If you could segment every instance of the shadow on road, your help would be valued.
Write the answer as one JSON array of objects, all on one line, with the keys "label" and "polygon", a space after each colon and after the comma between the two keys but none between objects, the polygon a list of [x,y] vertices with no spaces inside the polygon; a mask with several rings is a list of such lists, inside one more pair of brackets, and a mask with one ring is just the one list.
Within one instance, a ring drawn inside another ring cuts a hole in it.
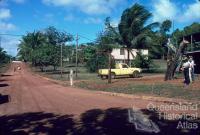
[{"label": "shadow on road", "polygon": [[3,104],[9,102],[9,98],[10,100],[9,95],[1,95],[0,93],[0,104]]},{"label": "shadow on road", "polygon": [[6,87],[10,85],[7,84],[0,84],[0,87]]},{"label": "shadow on road", "polygon": [[2,77],[12,76],[13,75],[5,74],[1,74]]},{"label": "shadow on road", "polygon": [[4,82],[9,80],[1,79],[0,78],[0,82]]},{"label": "shadow on road", "polygon": [[[39,112],[35,113],[28,113],[16,115],[4,116],[0,117],[0,134],[3,135],[18,134],[22,135],[27,134],[40,134],[59,135],[63,135],[67,134],[74,135],[138,135],[143,134],[136,132],[134,126],[128,122],[127,117],[127,109],[115,108],[111,108],[106,110],[96,109],[91,110],[84,112],[86,113],[81,114],[80,119],[73,117],[73,115],[55,115],[57,114]],[[150,116],[150,117],[159,127],[161,131],[160,135],[172,135],[187,134],[196,135],[200,133],[200,129],[192,130],[187,130],[185,131],[176,129],[178,121],[159,120],[157,112],[153,111],[141,110],[143,111]]]}]

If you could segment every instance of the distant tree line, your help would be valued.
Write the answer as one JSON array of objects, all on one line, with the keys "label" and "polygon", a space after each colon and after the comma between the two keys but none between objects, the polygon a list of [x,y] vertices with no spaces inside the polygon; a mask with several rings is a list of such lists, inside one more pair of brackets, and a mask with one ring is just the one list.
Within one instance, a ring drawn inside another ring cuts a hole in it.
[{"label": "distant tree line", "polygon": [[[152,59],[157,59],[166,58],[167,54],[167,49],[166,45],[169,37],[171,38],[173,43],[178,46],[181,41],[183,36],[196,32],[200,31],[200,23],[195,23],[190,26],[186,27],[182,31],[178,29],[171,34],[170,35],[170,30],[172,26],[172,22],[170,20],[166,20],[160,23],[156,22],[148,23],[152,15],[145,7],[141,5],[136,3],[131,7],[124,10],[121,16],[118,26],[113,26],[111,23],[111,18],[107,17],[105,20],[105,28],[100,32],[98,34],[96,41],[94,42],[83,44],[79,46],[78,55],[78,63],[85,64],[89,71],[94,72],[101,68],[107,68],[109,64],[108,59],[114,47],[115,48],[122,48],[127,49],[128,53],[128,57],[127,64],[132,65],[143,68],[149,68],[153,65],[152,63]],[[32,65],[36,66],[40,66],[42,71],[46,66],[52,65],[55,69],[59,66],[60,62],[60,52],[61,44],[63,47],[63,58],[68,58],[71,62],[75,62],[75,45],[66,46],[66,42],[69,42],[73,40],[73,36],[63,31],[60,31],[53,27],[50,27],[43,30],[31,32],[24,36],[23,36],[20,44],[18,50],[19,50],[18,57],[22,60],[32,62]],[[149,49],[149,54],[148,58],[138,53],[134,61],[130,61],[131,49]],[[112,66],[114,65],[114,61],[112,58],[111,65]]]},{"label": "distant tree line", "polygon": [[0,65],[3,64],[5,64],[9,62],[11,58],[11,56],[7,54],[7,52],[3,50],[4,49],[0,47]]},{"label": "distant tree line", "polygon": [[18,47],[18,58],[26,62],[27,61],[32,62],[32,65],[35,66],[40,66],[41,70],[43,71],[45,66],[50,66],[50,65],[54,67],[54,71],[59,66],[61,58],[60,51],[61,53],[61,44],[63,48],[63,56],[65,57],[70,54],[68,52],[70,48],[67,48],[65,43],[73,40],[73,36],[72,35],[62,31],[57,30],[55,27],[50,27],[40,31],[35,31],[31,33],[31,32],[26,35],[22,37],[21,42]]}]

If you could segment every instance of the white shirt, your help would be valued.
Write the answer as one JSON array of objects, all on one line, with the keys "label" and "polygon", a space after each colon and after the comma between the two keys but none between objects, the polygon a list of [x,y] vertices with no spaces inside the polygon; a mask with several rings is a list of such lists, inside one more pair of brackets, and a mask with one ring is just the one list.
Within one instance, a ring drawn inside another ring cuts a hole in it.
[{"label": "white shirt", "polygon": [[190,63],[190,67],[193,68],[194,68],[195,64],[193,59]]},{"label": "white shirt", "polygon": [[190,62],[186,61],[188,62],[183,63],[183,68],[189,68],[190,66]]}]

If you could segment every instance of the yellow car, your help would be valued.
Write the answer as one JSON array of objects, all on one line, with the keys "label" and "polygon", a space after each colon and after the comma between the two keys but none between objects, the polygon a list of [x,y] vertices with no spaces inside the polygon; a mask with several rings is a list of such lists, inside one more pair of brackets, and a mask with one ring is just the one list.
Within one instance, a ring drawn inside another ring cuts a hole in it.
[{"label": "yellow car", "polygon": [[[133,78],[139,77],[139,75],[142,71],[142,69],[138,68],[133,68],[128,66],[127,64],[123,63],[119,63],[115,65],[115,69],[111,69],[111,78],[113,78],[113,79],[117,76],[126,76],[135,77]],[[109,70],[107,69],[99,69],[98,74],[103,80],[104,77],[108,78],[108,76]]]}]

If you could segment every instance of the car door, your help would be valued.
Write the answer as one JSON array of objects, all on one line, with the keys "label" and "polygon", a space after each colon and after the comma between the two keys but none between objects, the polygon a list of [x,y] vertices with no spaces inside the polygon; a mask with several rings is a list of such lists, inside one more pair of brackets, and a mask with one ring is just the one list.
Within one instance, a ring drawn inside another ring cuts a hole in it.
[{"label": "car door", "polygon": [[127,75],[128,73],[128,66],[126,64],[122,64],[122,68],[121,73],[123,75]]}]

